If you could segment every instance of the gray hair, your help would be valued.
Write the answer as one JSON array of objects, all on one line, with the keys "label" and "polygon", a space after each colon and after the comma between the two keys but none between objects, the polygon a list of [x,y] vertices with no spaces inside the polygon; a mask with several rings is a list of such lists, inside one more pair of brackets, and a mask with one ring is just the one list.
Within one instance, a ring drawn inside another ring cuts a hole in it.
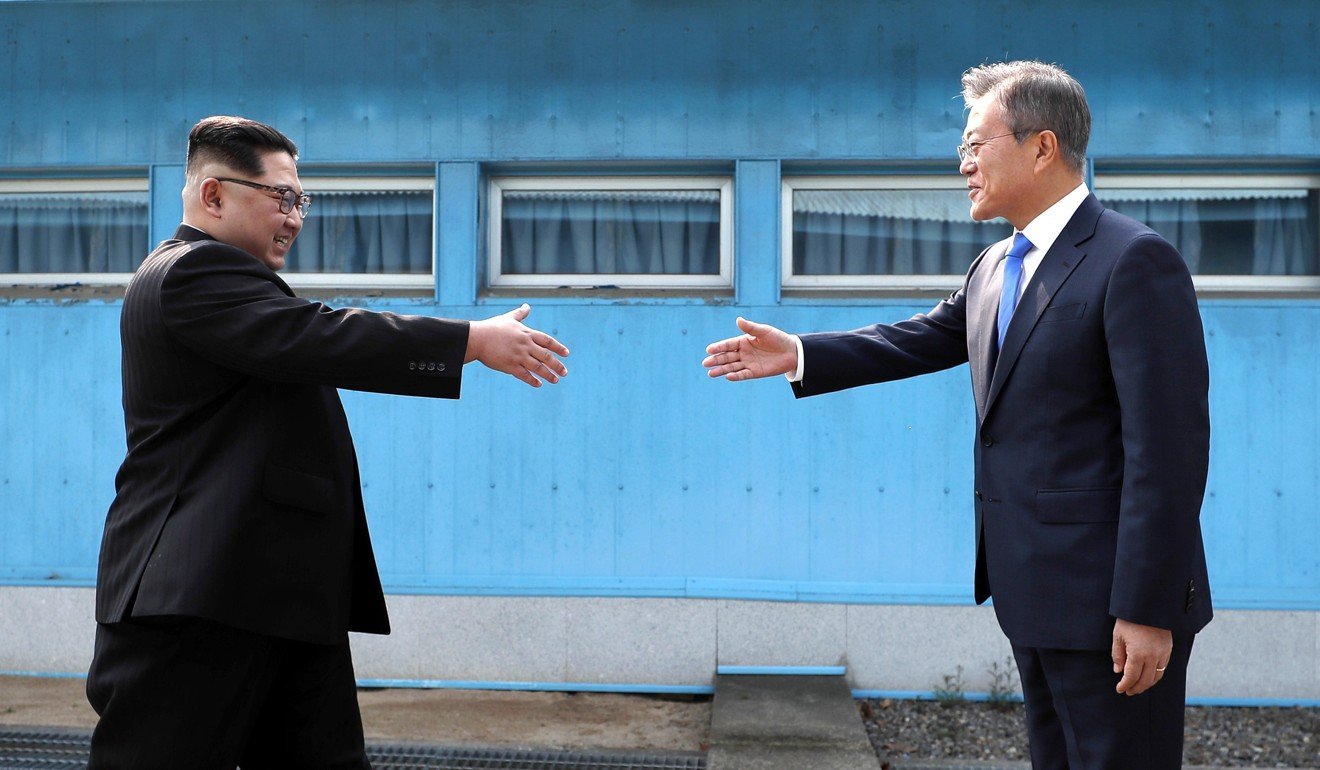
[{"label": "gray hair", "polygon": [[961,77],[963,99],[967,108],[987,94],[996,93],[1003,108],[1006,124],[1020,144],[1031,131],[1051,130],[1058,138],[1063,157],[1068,166],[1080,172],[1084,167],[1086,150],[1089,140],[1091,121],[1085,93],[1081,85],[1060,67],[1035,61],[1014,61],[985,64],[969,69]]}]

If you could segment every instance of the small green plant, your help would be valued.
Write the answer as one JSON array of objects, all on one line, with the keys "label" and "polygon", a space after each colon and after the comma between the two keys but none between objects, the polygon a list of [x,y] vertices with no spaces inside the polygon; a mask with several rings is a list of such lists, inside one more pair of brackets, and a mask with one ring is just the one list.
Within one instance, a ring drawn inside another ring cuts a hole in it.
[{"label": "small green plant", "polygon": [[1017,688],[1015,682],[1015,666],[1012,656],[1007,656],[1002,665],[998,662],[992,662],[987,672],[990,676],[990,683],[987,700],[994,709],[1001,710],[1008,710],[1016,701]]},{"label": "small green plant", "polygon": [[934,687],[934,696],[941,706],[950,706],[964,702],[966,697],[962,675],[963,667],[958,664],[954,674],[943,674],[943,685]]}]

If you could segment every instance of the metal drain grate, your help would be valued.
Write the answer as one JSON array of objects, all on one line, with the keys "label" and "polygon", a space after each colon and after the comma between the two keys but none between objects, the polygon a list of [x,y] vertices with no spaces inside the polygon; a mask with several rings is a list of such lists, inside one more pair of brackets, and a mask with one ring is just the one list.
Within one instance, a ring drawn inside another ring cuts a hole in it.
[{"label": "metal drain grate", "polygon": [[899,761],[895,760],[894,770],[1031,770],[1030,763],[1006,761],[997,763],[988,761],[956,760],[917,760]]},{"label": "metal drain grate", "polygon": [[90,735],[86,732],[71,730],[0,727],[0,770],[85,770],[88,758]]},{"label": "metal drain grate", "polygon": [[[458,749],[415,744],[367,743],[367,753],[375,770],[706,770],[705,755],[693,753],[655,754],[637,752],[597,753],[566,751],[493,749]],[[0,727],[0,770],[86,770],[91,736],[86,731]]]},{"label": "metal drain grate", "polygon": [[394,746],[371,744],[367,749],[374,770],[474,770],[478,769],[519,770],[706,770],[705,756],[695,754],[656,755],[637,752],[619,753],[592,753],[565,751],[489,749],[460,749],[414,746]]}]

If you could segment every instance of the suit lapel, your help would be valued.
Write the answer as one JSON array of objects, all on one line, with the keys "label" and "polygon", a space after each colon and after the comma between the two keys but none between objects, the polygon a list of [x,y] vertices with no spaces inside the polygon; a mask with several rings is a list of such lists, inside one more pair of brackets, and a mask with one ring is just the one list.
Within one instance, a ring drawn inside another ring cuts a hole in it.
[{"label": "suit lapel", "polygon": [[[1098,219],[1103,209],[1094,195],[1088,195],[1044,257],[1024,291],[1010,323],[1003,345],[995,362],[984,406],[980,413],[983,421],[1004,385],[1040,317],[1049,306],[1058,290],[1086,256],[1086,252],[1077,247],[1093,236]],[[997,313],[997,297],[993,304],[993,312]]]},{"label": "suit lapel", "polygon": [[980,267],[969,283],[969,307],[974,308],[974,315],[969,320],[969,346],[974,395],[978,417],[984,415],[993,374],[997,329],[998,298],[1002,288],[1002,274],[998,269],[1012,240],[1006,240],[991,247]]}]

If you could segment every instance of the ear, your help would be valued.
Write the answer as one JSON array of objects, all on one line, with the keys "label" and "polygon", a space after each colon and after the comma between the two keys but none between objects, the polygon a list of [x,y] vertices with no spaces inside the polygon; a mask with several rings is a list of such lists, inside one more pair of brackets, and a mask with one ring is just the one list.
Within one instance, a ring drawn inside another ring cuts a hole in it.
[{"label": "ear", "polygon": [[211,216],[218,219],[222,217],[223,196],[222,194],[223,186],[218,180],[212,177],[208,177],[200,182],[198,194],[203,209]]},{"label": "ear", "polygon": [[1046,170],[1051,165],[1062,160],[1058,137],[1052,130],[1047,129],[1039,132],[1036,136],[1035,168],[1038,172]]}]

